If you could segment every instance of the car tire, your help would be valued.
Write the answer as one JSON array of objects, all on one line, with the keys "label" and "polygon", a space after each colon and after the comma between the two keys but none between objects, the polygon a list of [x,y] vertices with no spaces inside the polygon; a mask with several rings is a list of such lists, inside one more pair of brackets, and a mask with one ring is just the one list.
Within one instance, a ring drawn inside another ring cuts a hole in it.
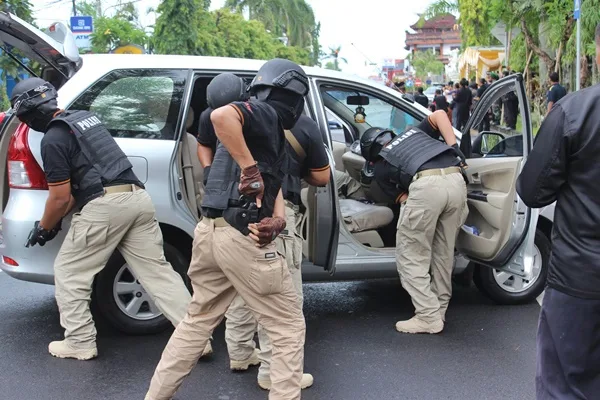
[{"label": "car tire", "polygon": [[[131,335],[144,335],[161,333],[173,325],[160,311],[154,313],[147,303],[142,306],[148,311],[139,314],[140,317],[129,315],[123,309],[126,298],[115,293],[116,281],[124,281],[133,283],[137,282],[129,270],[123,270],[127,263],[119,252],[115,251],[107,263],[106,267],[97,275],[95,284],[93,297],[96,309],[107,322],[119,331]],[[187,274],[189,262],[180,250],[168,243],[164,243],[164,251],[165,257],[171,264],[175,271],[179,273],[189,290],[191,286]]]},{"label": "car tire", "polygon": [[[474,273],[473,280],[477,288],[486,296],[498,304],[507,305],[513,305],[527,303],[535,300],[544,290],[548,271],[548,267],[551,251],[551,242],[542,231],[538,229],[535,234],[535,240],[534,245],[537,251],[536,257],[540,258],[533,263],[539,262],[539,271],[536,275],[535,281],[531,285],[525,284],[525,288],[522,290],[511,289],[510,284],[500,283],[504,281],[504,277],[500,278],[500,271],[481,265],[476,265]],[[512,280],[519,279],[513,276],[507,278],[505,282],[508,283]]]}]

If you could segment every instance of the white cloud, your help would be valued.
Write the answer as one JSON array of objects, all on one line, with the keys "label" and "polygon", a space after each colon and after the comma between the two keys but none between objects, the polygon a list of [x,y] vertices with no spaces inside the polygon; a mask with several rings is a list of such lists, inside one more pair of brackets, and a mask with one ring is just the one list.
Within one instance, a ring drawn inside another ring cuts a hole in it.
[{"label": "white cloud", "polygon": [[[340,56],[348,59],[348,65],[341,65],[344,71],[365,76],[374,73],[374,67],[364,66],[367,59],[380,65],[384,58],[402,58],[408,53],[404,50],[405,30],[418,19],[417,13],[422,12],[433,0],[414,1],[405,0],[306,0],[313,8],[317,20],[321,22],[321,34],[320,41],[326,53],[330,47],[342,46]],[[40,25],[47,25],[56,20],[68,21],[72,11],[72,0],[31,0],[36,11],[34,15],[38,20]],[[145,15],[147,7],[157,7],[160,0],[140,0],[135,3],[142,16],[142,21],[146,26],[154,23],[154,15]],[[212,0],[211,9],[223,7],[226,0]],[[116,0],[106,0],[101,3],[104,9],[117,4]]]}]

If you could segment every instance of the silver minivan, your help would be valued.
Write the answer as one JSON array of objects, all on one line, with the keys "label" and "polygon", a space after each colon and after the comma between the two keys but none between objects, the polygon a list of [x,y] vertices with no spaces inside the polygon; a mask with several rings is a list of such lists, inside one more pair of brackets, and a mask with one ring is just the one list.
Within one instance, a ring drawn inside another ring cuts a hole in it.
[{"label": "silver minivan", "polygon": [[[197,145],[198,117],[206,107],[206,87],[213,77],[222,72],[232,72],[250,80],[263,62],[254,60],[166,55],[79,55],[72,34],[63,23],[55,23],[43,32],[10,14],[0,13],[0,44],[17,49],[42,65],[41,77],[53,83],[59,90],[59,104],[62,108],[88,110],[98,114],[129,158],[137,175],[152,197],[163,234],[166,257],[185,279],[190,257],[193,231],[200,217],[199,208],[203,193],[202,171],[196,155]],[[369,171],[360,153],[359,138],[366,129],[377,126],[401,132],[425,118],[429,111],[393,90],[374,82],[319,68],[306,67],[311,89],[306,102],[305,113],[314,119],[320,128],[333,171],[347,174],[361,184],[369,203],[345,197],[343,188],[337,188],[333,173],[330,184],[322,188],[306,187],[302,194],[304,216],[301,228],[304,244],[303,276],[306,281],[358,280],[377,278],[397,278],[394,251],[399,206],[389,203],[378,187],[369,178]],[[531,211],[521,201],[515,191],[516,178],[532,145],[532,131],[522,75],[513,75],[498,81],[487,90],[464,131],[472,147],[468,163],[470,215],[457,241],[455,274],[469,273],[481,291],[502,305],[530,301],[543,291],[550,249],[553,208]],[[63,232],[43,247],[24,248],[26,238],[35,221],[40,219],[48,193],[40,151],[42,133],[31,130],[13,117],[4,124],[0,139],[0,153],[7,161],[1,177],[0,196],[2,210],[1,269],[14,278],[53,285],[53,262],[69,225],[69,215],[63,222]],[[92,298],[96,310],[118,329],[133,334],[157,332],[169,326],[138,282],[119,253],[115,251],[104,270],[96,276]],[[521,132],[477,132],[478,122],[495,101],[512,90],[520,100]],[[337,133],[333,138],[330,129],[332,116]]]}]

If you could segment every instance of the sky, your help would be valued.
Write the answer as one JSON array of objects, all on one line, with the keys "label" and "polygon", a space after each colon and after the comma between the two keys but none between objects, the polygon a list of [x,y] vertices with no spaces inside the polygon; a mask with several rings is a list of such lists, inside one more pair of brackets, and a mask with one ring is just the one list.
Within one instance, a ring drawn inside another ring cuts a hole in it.
[{"label": "sky", "polygon": [[[317,21],[321,22],[320,43],[326,53],[330,47],[341,46],[340,56],[346,59],[348,64],[340,64],[342,71],[366,77],[377,73],[377,68],[381,66],[384,58],[403,58],[408,52],[404,49],[405,31],[418,20],[418,13],[423,12],[432,0],[306,0],[313,8]],[[56,21],[63,21],[67,23],[72,13],[72,0],[31,0],[38,26],[47,26]],[[153,25],[156,15],[153,13],[145,15],[148,8],[157,6],[161,0],[132,0],[137,7],[144,25]],[[118,4],[118,0],[102,0],[102,9],[110,15],[110,7]],[[211,9],[221,8],[226,0],[212,0]],[[377,63],[378,67],[366,65],[372,62]]]}]

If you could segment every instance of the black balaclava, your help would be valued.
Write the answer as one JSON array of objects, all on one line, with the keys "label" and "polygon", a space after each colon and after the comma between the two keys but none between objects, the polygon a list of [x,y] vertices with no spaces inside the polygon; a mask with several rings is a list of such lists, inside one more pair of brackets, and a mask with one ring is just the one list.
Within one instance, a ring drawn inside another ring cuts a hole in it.
[{"label": "black balaclava", "polygon": [[257,91],[256,95],[259,100],[265,102],[275,109],[278,115],[284,129],[291,129],[296,123],[302,114],[304,107],[304,97],[289,91],[276,88],[265,88],[265,89]]},{"label": "black balaclava", "polygon": [[53,118],[57,111],[59,110],[56,98],[42,104],[19,117],[23,122],[36,131],[45,133],[48,125]]}]

